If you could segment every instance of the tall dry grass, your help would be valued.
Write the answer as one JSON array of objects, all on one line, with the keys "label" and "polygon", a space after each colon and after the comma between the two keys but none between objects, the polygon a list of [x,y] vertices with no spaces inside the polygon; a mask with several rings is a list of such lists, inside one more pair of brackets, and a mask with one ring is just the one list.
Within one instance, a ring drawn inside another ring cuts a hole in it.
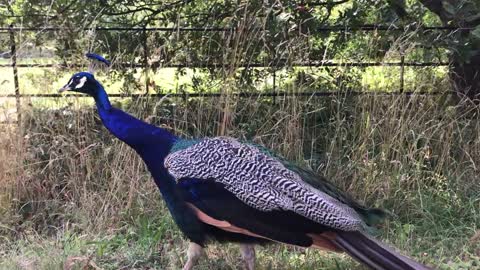
[{"label": "tall dry grass", "polygon": [[[231,104],[231,124],[225,135],[253,141],[271,148],[291,160],[326,175],[338,185],[362,201],[381,206],[385,202],[391,211],[403,215],[411,215],[422,210],[422,205],[416,205],[424,192],[433,192],[440,196],[452,196],[459,200],[478,196],[479,186],[477,179],[480,150],[478,113],[476,107],[460,113],[460,107],[451,106],[429,96],[368,96],[360,97],[340,96],[335,98],[313,97],[279,97],[274,105],[271,98],[240,98]],[[108,134],[91,108],[67,108],[53,111],[32,110],[25,117],[21,136],[14,126],[3,131],[1,172],[2,223],[14,227],[29,224],[40,230],[55,230],[64,226],[73,226],[83,230],[102,229],[113,225],[128,212],[159,207],[158,195],[148,173],[135,153],[126,146]],[[215,98],[190,98],[185,102],[167,98],[156,104],[139,99],[124,106],[125,110],[185,137],[217,136],[223,122],[222,111]]]},{"label": "tall dry grass", "polygon": [[[444,97],[420,96],[383,96],[379,95],[357,96],[340,95],[335,97],[278,97],[274,103],[272,98],[230,98],[230,123],[224,134],[264,145],[295,162],[327,176],[330,180],[367,205],[383,207],[392,213],[392,221],[386,223],[383,232],[401,249],[412,254],[430,254],[423,259],[432,263],[451,260],[458,256],[468,261],[473,251],[478,250],[478,242],[468,242],[480,225],[480,185],[478,181],[478,165],[480,161],[480,136],[478,109],[473,106],[459,105]],[[159,219],[168,233],[161,233],[162,238],[147,236],[162,243],[179,240],[175,230],[153,182],[141,161],[134,152],[109,134],[98,119],[94,108],[74,105],[60,110],[45,110],[33,109],[25,113],[21,131],[13,125],[3,130],[1,144],[2,151],[0,196],[1,200],[0,232],[5,248],[33,233],[45,237],[76,233],[83,235],[109,234],[113,235],[125,233],[128,226],[146,218]],[[168,97],[161,100],[136,99],[125,103],[113,102],[124,110],[184,137],[217,136],[223,124],[223,105],[214,98],[190,98],[186,100]],[[178,251],[167,255],[178,259]]]}]

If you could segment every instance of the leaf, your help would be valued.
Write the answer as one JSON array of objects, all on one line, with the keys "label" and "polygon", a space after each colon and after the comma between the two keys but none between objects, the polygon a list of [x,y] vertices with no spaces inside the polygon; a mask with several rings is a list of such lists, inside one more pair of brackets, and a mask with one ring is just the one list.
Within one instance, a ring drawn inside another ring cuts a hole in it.
[{"label": "leaf", "polygon": [[289,13],[283,12],[281,13],[277,16],[278,20],[284,22],[289,20],[293,18],[293,16]]},{"label": "leaf", "polygon": [[448,2],[444,1],[443,3],[442,1],[442,5],[446,12],[447,11],[449,14],[454,15],[457,13],[457,8],[453,5]]},{"label": "leaf", "polygon": [[389,0],[387,1],[393,11],[400,17],[405,17],[409,14],[406,11],[406,5],[404,0]]},{"label": "leaf", "polygon": [[473,22],[480,19],[480,13],[473,15],[465,18],[465,21],[468,22]]},{"label": "leaf", "polygon": [[479,40],[480,40],[480,25],[479,25],[475,27],[475,29],[470,32],[470,34],[474,39]]}]

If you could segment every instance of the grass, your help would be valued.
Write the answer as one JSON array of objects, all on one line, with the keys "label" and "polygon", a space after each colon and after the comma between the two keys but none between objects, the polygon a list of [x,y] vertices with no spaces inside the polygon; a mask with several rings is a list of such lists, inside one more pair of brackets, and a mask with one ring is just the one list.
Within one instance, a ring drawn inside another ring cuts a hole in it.
[{"label": "grass", "polygon": [[[7,251],[2,255],[3,259],[0,263],[0,269],[165,269],[176,269],[185,262],[185,248],[187,244],[180,236],[168,215],[141,216],[130,222],[112,230],[97,234],[85,233],[75,233],[71,231],[58,231],[54,236],[46,237],[32,232],[23,234],[22,239],[8,244]],[[453,230],[458,230],[457,235],[444,234],[453,232],[451,225],[446,227],[440,233],[419,228],[414,225],[403,225],[396,222],[389,224],[388,237],[392,237],[391,241],[399,248],[442,269],[475,269],[479,262],[478,256],[468,251],[470,247],[459,243],[465,238],[468,227],[464,224]],[[280,245],[257,248],[258,269],[362,269],[359,265],[345,256],[313,250],[307,250]],[[203,258],[196,269],[239,269],[241,265],[238,249],[232,245],[213,245],[208,248],[207,253],[208,259]],[[433,226],[429,224],[429,230],[433,227],[440,229],[442,226]],[[158,213],[165,212],[164,208],[160,207]],[[456,251],[453,257],[452,250]]]},{"label": "grass", "polygon": [[[22,255],[10,255],[9,259],[0,265],[0,269],[24,269],[31,266],[31,269],[86,269],[93,269],[97,267],[103,269],[178,269],[180,265],[184,263],[185,251],[178,247],[187,244],[179,241],[151,246],[146,248],[131,240],[127,237],[99,237],[95,241],[89,241],[81,236],[68,236],[68,240],[51,240],[29,239],[36,244],[28,243],[29,248],[25,249],[26,243],[20,243],[18,250]],[[342,257],[320,252],[294,250],[283,246],[279,247],[261,247],[257,249],[259,269],[332,269],[331,265],[338,265],[339,269],[344,269],[348,268],[349,261]],[[201,259],[196,269],[241,269],[240,255],[237,249],[231,245],[223,246],[210,246],[207,251],[208,256]]]}]

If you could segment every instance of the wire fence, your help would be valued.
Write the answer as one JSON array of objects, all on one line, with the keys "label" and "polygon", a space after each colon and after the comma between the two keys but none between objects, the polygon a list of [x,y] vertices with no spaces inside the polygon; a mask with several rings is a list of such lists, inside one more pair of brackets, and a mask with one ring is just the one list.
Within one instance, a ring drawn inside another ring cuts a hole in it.
[{"label": "wire fence", "polygon": [[[474,27],[464,27],[442,26],[418,26],[412,25],[401,27],[393,25],[387,25],[368,24],[366,25],[353,26],[341,25],[337,25],[325,27],[316,27],[314,30],[318,32],[341,32],[345,31],[349,32],[354,31],[395,31],[418,30],[426,31],[435,30],[464,31],[470,31],[474,30]],[[98,31],[135,31],[139,32],[146,31],[173,32],[177,31],[182,32],[232,32],[237,30],[237,28],[211,27],[95,27],[93,28],[85,28],[80,31],[89,31],[93,30]],[[0,27],[0,31],[7,32],[12,31],[16,32],[27,31],[59,31],[66,30],[69,28],[55,27],[17,27],[12,26],[8,27]]]},{"label": "wire fence", "polygon": [[[232,94],[241,97],[263,96],[267,97],[286,96],[331,96],[340,94],[357,95],[426,95],[449,94],[427,91],[404,91],[404,77],[405,67],[429,67],[450,66],[449,62],[418,62],[406,61],[403,55],[398,62],[337,62],[328,60],[314,61],[304,61],[290,62],[285,59],[277,59],[267,64],[255,62],[243,63],[237,63],[234,67],[247,69],[254,68],[272,68],[273,82],[273,92],[261,93],[240,93]],[[286,67],[287,63],[289,67],[313,67],[317,68],[326,67],[400,67],[399,90],[395,92],[374,92],[349,91],[342,93],[327,91],[312,91],[296,93],[284,93],[276,91],[276,70]],[[0,64],[0,67],[6,68],[11,67],[14,85],[14,94],[0,94],[0,98],[16,98],[17,121],[21,121],[21,98],[49,98],[58,97],[54,94],[21,94],[19,84],[18,69],[27,68],[75,68],[84,67],[84,65],[74,64],[70,65],[49,63],[45,64],[31,63],[32,64],[17,63],[17,48],[16,33],[29,32],[53,32],[66,30],[66,28],[58,27],[16,27],[12,24],[8,27],[0,27],[0,34],[9,34],[11,64]],[[465,31],[472,31],[473,28],[465,27],[461,28],[445,26],[425,27],[411,26],[401,27],[390,25],[362,25],[353,27],[343,26],[317,27],[315,31],[329,33],[333,32],[380,31],[416,31],[420,30],[424,32],[433,31],[448,31],[452,32]],[[97,27],[81,29],[78,31],[100,31],[109,32],[114,31],[137,32],[225,32],[234,32],[239,29],[233,28],[211,27]],[[113,68],[117,69],[134,68],[199,68],[218,69],[229,65],[229,63],[200,62],[187,64],[175,63],[160,64],[160,63],[149,64],[146,58],[147,51],[145,57],[141,63],[115,63]],[[145,94],[113,94],[112,97],[143,97],[147,95],[153,97],[177,96],[182,97],[220,97],[221,93],[193,93],[171,94],[149,93],[148,88]],[[146,39],[143,39],[143,48],[147,49]]]}]

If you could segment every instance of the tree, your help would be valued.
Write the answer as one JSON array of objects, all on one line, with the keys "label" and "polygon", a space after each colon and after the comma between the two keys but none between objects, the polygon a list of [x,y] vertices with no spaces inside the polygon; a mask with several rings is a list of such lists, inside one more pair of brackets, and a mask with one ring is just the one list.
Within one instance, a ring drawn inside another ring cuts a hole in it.
[{"label": "tree", "polygon": [[[47,5],[45,0],[16,0],[0,4],[0,10],[13,17],[0,17],[0,23],[7,24],[14,23],[32,27],[57,26],[68,30],[53,33],[31,34],[38,43],[53,43],[57,54],[65,63],[72,62],[71,57],[81,57],[86,48],[100,52],[110,58],[121,57],[117,62],[129,62],[148,61],[153,68],[169,63],[193,64],[208,62],[214,64],[233,66],[228,75],[236,74],[233,69],[242,61],[263,63],[273,68],[288,66],[293,61],[329,59],[348,59],[352,61],[381,61],[401,32],[373,33],[358,32],[345,34],[321,32],[315,29],[332,25],[354,26],[368,24],[378,24],[403,26],[411,23],[437,25],[441,23],[446,26],[476,28],[472,31],[458,31],[434,42],[427,39],[414,41],[425,48],[425,54],[409,59],[413,61],[436,61],[433,50],[439,47],[448,50],[452,65],[450,73],[455,91],[474,99],[480,92],[478,71],[480,58],[480,7],[476,0],[386,0],[358,0],[354,1],[336,0],[305,1],[291,0],[240,1],[144,0],[116,0],[84,1],[56,0]],[[185,32],[179,35],[175,32],[149,33],[139,31],[133,32],[97,32],[92,39],[84,29],[94,27],[220,27],[238,29],[230,32]],[[241,72],[239,81],[246,84],[243,88],[254,85],[256,75],[267,71],[245,69]],[[333,81],[341,81],[354,84],[360,78],[338,76],[333,69],[326,69]],[[125,76],[133,70],[121,69],[121,76],[131,83],[135,83],[134,76]],[[425,20],[425,13],[438,15],[439,19],[432,23],[431,16]],[[225,77],[225,70],[216,73],[212,68],[211,74]],[[145,51],[145,42],[150,44],[151,52]],[[375,42],[368,42],[371,37]],[[444,50],[439,53],[445,56]]]},{"label": "tree", "polygon": [[480,99],[480,2],[476,0],[419,0],[423,5],[438,16],[444,25],[456,27],[474,29],[471,31],[460,30],[454,34],[452,42],[449,42],[450,58],[452,65],[450,71],[450,75],[455,91],[472,99]]}]

